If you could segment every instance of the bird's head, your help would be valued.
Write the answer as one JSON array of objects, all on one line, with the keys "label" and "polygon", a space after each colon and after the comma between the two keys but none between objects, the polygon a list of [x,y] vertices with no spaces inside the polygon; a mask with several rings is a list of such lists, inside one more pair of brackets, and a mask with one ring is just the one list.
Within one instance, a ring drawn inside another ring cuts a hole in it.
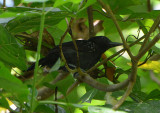
[{"label": "bird's head", "polygon": [[106,37],[104,36],[96,36],[89,39],[89,40],[102,47],[105,49],[107,49],[117,46],[124,45],[122,43],[114,42],[113,42]]}]

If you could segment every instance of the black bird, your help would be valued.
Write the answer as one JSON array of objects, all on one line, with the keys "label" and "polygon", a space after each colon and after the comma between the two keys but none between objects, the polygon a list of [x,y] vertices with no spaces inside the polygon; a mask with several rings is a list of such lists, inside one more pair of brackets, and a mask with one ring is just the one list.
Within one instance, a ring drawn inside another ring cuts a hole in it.
[{"label": "black bird", "polygon": [[[94,37],[93,37],[88,40],[76,40],[76,43],[78,48],[79,58],[80,68],[84,70],[87,70],[94,66],[99,60],[101,56],[104,52],[110,48],[117,46],[122,45],[122,43],[112,42],[106,37],[104,36],[96,36]],[[72,41],[61,44],[63,45],[62,46],[62,50],[65,57],[67,63],[70,68],[72,69],[76,68],[77,64],[77,52],[75,49],[75,47]],[[54,47],[56,48],[51,49],[51,50],[47,56],[39,60],[39,65],[44,66],[52,67],[61,56],[59,46]],[[35,66],[35,64],[32,64],[28,69],[27,71],[33,70]],[[63,67],[59,67],[62,69],[66,71],[66,70],[63,65]]]}]

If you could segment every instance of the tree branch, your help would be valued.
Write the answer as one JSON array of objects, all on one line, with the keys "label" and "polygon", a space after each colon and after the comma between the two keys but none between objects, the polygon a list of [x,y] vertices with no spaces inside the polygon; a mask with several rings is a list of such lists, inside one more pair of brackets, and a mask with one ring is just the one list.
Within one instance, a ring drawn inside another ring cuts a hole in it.
[{"label": "tree branch", "polygon": [[159,25],[160,21],[160,15],[159,15],[154,22],[154,23],[147,34],[146,35],[144,42],[143,42],[141,47],[139,51],[143,51],[142,50],[145,46],[147,43],[152,32],[154,32],[158,25]]},{"label": "tree branch", "polygon": [[86,73],[82,73],[84,74],[80,76],[76,76],[76,80],[77,79],[82,82],[86,83],[91,86],[102,91],[105,91],[110,92],[119,90],[127,86],[129,82],[129,79],[126,80],[120,83],[111,85],[104,84],[97,81],[91,77],[89,77],[91,76]]},{"label": "tree branch", "polygon": [[138,54],[136,57],[136,59],[138,59],[139,60],[151,47],[155,45],[156,41],[157,43],[160,38],[160,32],[159,35],[158,33],[150,43],[149,41],[149,44],[144,47]]},{"label": "tree branch", "polygon": [[[122,49],[111,56],[105,59],[99,63],[94,66],[95,67],[90,68],[87,72],[88,73],[94,70],[100,66],[101,65],[105,63],[109,60],[113,58],[118,55],[124,51],[125,51],[125,48]],[[145,38],[145,35],[143,36],[128,46],[131,47],[133,46]]]},{"label": "tree branch", "polygon": [[87,9],[88,18],[89,26],[89,38],[93,37],[95,35],[93,23],[93,15],[92,6],[89,6]]},{"label": "tree branch", "polygon": [[61,55],[61,59],[65,62],[65,66],[69,72],[73,73],[77,71],[75,70],[70,69],[67,63],[62,50],[62,44],[65,37],[70,30],[70,27],[73,22],[73,18],[72,17],[69,23],[68,27],[65,32],[61,38],[59,46]]},{"label": "tree branch", "polygon": [[129,79],[129,83],[126,91],[122,97],[117,103],[117,104],[113,106],[113,109],[116,109],[120,107],[120,106],[125,100],[129,95],[131,92],[133,88],[134,84],[136,80],[137,70],[138,64],[137,66],[138,62],[139,61],[134,61],[136,60],[132,61],[132,68],[131,73],[128,79]]},{"label": "tree branch", "polygon": [[123,34],[119,25],[111,9],[110,10],[110,6],[108,4],[104,4],[102,0],[97,0],[101,5],[107,12],[108,13],[110,13],[108,14],[112,17],[111,18],[113,21],[118,31],[120,36],[123,43],[123,45],[126,50],[128,54],[131,58],[132,59],[134,59],[134,57],[131,52],[129,48],[128,44],[127,44]]}]

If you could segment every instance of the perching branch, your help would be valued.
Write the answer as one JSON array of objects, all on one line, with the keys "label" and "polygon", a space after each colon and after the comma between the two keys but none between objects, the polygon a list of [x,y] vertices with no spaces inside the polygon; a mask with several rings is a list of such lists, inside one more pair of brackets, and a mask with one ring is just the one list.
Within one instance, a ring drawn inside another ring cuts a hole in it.
[{"label": "perching branch", "polygon": [[[125,51],[125,48],[122,49],[111,56],[105,59],[91,68],[86,72],[88,73],[94,70],[100,66],[101,65],[105,63],[116,56]],[[139,42],[145,38],[145,35],[143,36],[128,46],[131,47],[135,45]]]},{"label": "perching branch", "polygon": [[94,79],[88,74],[86,73],[82,73],[84,74],[80,76],[76,76],[76,80],[77,79],[82,82],[86,83],[91,86],[102,91],[110,92],[119,90],[127,86],[129,82],[129,80],[128,79],[123,82],[117,84],[109,85],[101,83]]}]

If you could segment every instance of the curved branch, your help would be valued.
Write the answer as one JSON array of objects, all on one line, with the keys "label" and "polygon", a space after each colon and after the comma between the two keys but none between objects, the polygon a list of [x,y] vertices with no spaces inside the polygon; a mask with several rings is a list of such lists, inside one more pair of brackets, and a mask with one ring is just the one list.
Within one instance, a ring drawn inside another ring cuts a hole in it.
[{"label": "curved branch", "polygon": [[74,70],[70,69],[67,63],[62,50],[62,43],[65,37],[70,30],[70,27],[73,22],[73,18],[71,18],[69,25],[67,29],[61,38],[59,46],[60,50],[61,58],[65,63],[65,66],[69,72],[74,73],[76,71]]},{"label": "curved branch", "polygon": [[116,104],[116,105],[113,106],[113,109],[115,109],[119,108],[122,103],[124,102],[131,92],[133,88],[134,84],[136,80],[137,70],[138,64],[137,66],[138,62],[139,61],[134,62],[136,61],[132,61],[132,66],[131,75],[129,77],[129,83],[126,91],[122,97]]},{"label": "curved branch", "polygon": [[115,84],[111,85],[104,84],[99,82],[91,77],[86,73],[82,73],[84,74],[80,76],[76,76],[76,78],[80,81],[84,82],[93,87],[102,91],[105,91],[110,92],[119,90],[127,86],[129,82],[129,79],[126,80],[120,83]]}]

